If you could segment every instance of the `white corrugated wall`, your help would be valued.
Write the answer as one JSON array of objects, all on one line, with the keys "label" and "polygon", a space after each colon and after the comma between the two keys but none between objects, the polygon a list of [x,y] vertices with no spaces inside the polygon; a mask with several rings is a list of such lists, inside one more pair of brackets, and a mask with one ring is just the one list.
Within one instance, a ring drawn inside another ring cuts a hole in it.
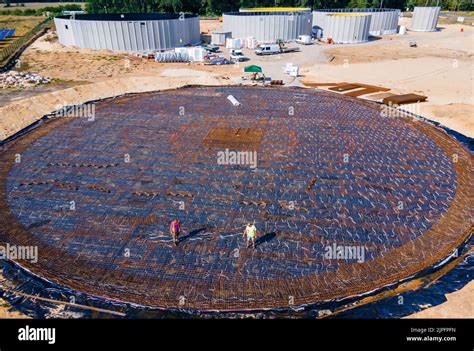
[{"label": "white corrugated wall", "polygon": [[344,44],[361,43],[369,41],[369,31],[371,19],[371,15],[367,14],[346,16],[339,16],[336,14],[326,16],[325,23],[324,38],[331,38],[336,43]]},{"label": "white corrugated wall", "polygon": [[377,9],[356,8],[352,9],[333,9],[317,10],[313,12],[313,26],[316,26],[324,30],[326,23],[326,15],[330,13],[367,13],[372,15],[369,34],[375,36],[381,35],[396,34],[398,31],[398,23],[400,15],[400,10],[396,9]]},{"label": "white corrugated wall", "polygon": [[374,36],[381,35],[396,34],[398,31],[398,23],[400,15],[400,10],[396,9],[395,10],[385,11],[374,11],[376,10],[370,12],[371,16],[370,34]]},{"label": "white corrugated wall", "polygon": [[260,42],[273,42],[278,39],[285,40],[293,40],[297,39],[299,35],[308,35],[311,33],[312,21],[312,16],[310,12],[302,12],[286,13],[282,12],[264,13],[223,13],[223,30],[231,32],[233,38],[242,38],[253,37]]},{"label": "white corrugated wall", "polygon": [[440,7],[415,7],[414,10],[410,29],[413,31],[435,31],[437,26],[438,18],[440,10]]},{"label": "white corrugated wall", "polygon": [[200,43],[200,37],[199,16],[180,19],[155,20],[139,21],[102,21],[54,18],[60,44],[67,46],[75,46],[83,48],[100,49],[106,49],[114,51],[141,51],[166,50],[185,45]]}]

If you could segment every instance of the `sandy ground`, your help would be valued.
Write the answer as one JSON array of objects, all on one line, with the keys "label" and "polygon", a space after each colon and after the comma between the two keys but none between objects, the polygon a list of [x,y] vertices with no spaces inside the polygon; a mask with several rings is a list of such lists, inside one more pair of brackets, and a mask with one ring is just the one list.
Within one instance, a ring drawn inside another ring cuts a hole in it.
[{"label": "sandy ground", "polygon": [[[29,318],[29,317],[22,313],[18,311],[13,307],[6,301],[4,299],[0,298],[0,319],[11,318]],[[8,281],[6,281],[2,274],[1,269],[0,271],[0,286],[8,286],[10,285]]]},{"label": "sandy ground", "polygon": [[408,318],[474,318],[474,281],[470,281],[463,289],[446,295],[447,302],[424,310],[407,317]]},{"label": "sandy ground", "polygon": [[200,23],[200,29],[201,33],[210,33],[215,30],[221,29],[222,25],[222,22],[220,22],[217,20],[201,20]]},{"label": "sandy ground", "polygon": [[[0,101],[0,140],[11,135],[64,104],[78,104],[89,100],[123,94],[127,92],[141,92],[179,87],[188,84],[203,84],[212,85],[244,83],[242,70],[245,65],[254,64],[262,66],[268,78],[283,80],[287,85],[301,85],[301,81],[326,82],[357,82],[387,87],[391,89],[390,93],[416,93],[428,96],[429,101],[406,108],[437,121],[463,134],[474,137],[474,28],[457,25],[444,25],[440,31],[431,33],[420,33],[408,32],[406,36],[393,35],[359,45],[329,45],[324,43],[302,46],[292,43],[287,46],[299,46],[302,52],[258,58],[251,50],[243,49],[250,61],[234,65],[220,66],[208,66],[201,64],[161,64],[124,53],[116,53],[62,47],[51,33],[39,39],[25,51],[21,58],[21,69],[52,77],[61,89],[70,84],[71,88],[52,91],[40,87],[4,95]],[[447,302],[413,315],[431,317],[473,317],[473,282],[459,291],[448,295]],[[300,66],[300,78],[290,78],[282,71],[288,61]],[[219,21],[204,20],[201,27],[202,33],[221,28]],[[379,93],[363,97],[371,99],[381,99],[383,95]],[[416,41],[419,47],[409,48],[408,41]],[[228,57],[228,49],[223,49],[223,55]],[[402,19],[402,24],[406,24],[407,19]]]},{"label": "sandy ground", "polygon": [[11,307],[6,301],[0,298],[0,319],[21,318],[27,318],[29,317]]},{"label": "sandy ground", "polygon": [[[391,88],[393,93],[415,93],[428,96],[428,101],[417,106],[417,110],[419,114],[439,122],[470,137],[474,137],[474,28],[457,25],[444,27],[441,32],[427,33],[418,33],[410,32],[405,36],[393,36],[372,42],[368,45],[353,46],[350,51],[342,47],[330,49],[324,53],[334,60],[330,63],[315,64],[313,67],[303,68],[302,73],[306,79],[321,82],[359,82]],[[408,41],[417,41],[418,48],[409,48]],[[390,45],[385,45],[388,39]],[[464,32],[459,31],[464,27]]]},{"label": "sandy ground", "polygon": [[110,78],[139,75],[159,75],[161,71],[171,68],[185,68],[191,65],[193,69],[214,74],[227,75],[237,73],[239,68],[232,66],[206,66],[201,63],[159,63],[124,53],[114,53],[110,51],[102,51],[74,48],[67,48],[58,43],[54,32],[42,37],[30,46],[21,57],[21,70],[26,70],[34,72],[60,80],[69,81],[93,82],[106,80]]},{"label": "sandy ground", "polygon": [[[251,50],[242,50],[251,60],[240,65],[254,64],[262,66],[267,76],[273,79],[283,80],[286,84],[297,85],[304,81],[337,83],[341,82],[370,84],[390,88],[390,93],[400,94],[413,93],[428,96],[427,103],[403,107],[409,110],[439,122],[470,137],[474,137],[474,27],[458,24],[446,25],[440,27],[438,32],[418,33],[409,31],[403,36],[397,35],[385,36],[364,44],[346,45],[329,45],[321,42],[306,46],[290,43],[286,46],[292,47],[299,46],[301,52],[259,57]],[[296,79],[289,78],[282,70],[288,61],[300,67],[300,77]],[[402,17],[400,24],[409,27],[411,19]],[[416,41],[417,47],[413,48],[408,45],[412,41]],[[372,99],[370,94],[362,97]]]}]

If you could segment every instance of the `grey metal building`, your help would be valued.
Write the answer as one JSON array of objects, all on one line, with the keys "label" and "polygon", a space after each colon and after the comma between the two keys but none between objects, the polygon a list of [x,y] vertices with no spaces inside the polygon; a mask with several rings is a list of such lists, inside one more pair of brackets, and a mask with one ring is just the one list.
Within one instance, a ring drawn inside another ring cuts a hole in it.
[{"label": "grey metal building", "polygon": [[435,31],[437,25],[440,9],[440,7],[415,7],[414,10],[410,30],[415,31]]},{"label": "grey metal building", "polygon": [[253,37],[260,42],[273,42],[278,39],[286,41],[297,39],[299,35],[310,35],[312,26],[312,16],[310,11],[291,11],[287,12],[283,11],[271,12],[231,12],[223,14],[223,25],[224,31],[228,31],[232,32],[232,38],[240,38]]},{"label": "grey metal building", "polygon": [[326,15],[332,13],[353,13],[370,14],[371,16],[369,34],[373,36],[396,34],[398,31],[398,23],[400,15],[400,10],[396,9],[380,8],[349,8],[345,9],[321,9],[313,12],[313,25],[323,29],[323,34],[326,26]]},{"label": "grey metal building", "polygon": [[371,20],[371,14],[355,13],[331,13],[326,15],[324,37],[332,39],[334,43],[346,44],[361,43],[369,41],[369,31]]},{"label": "grey metal building", "polygon": [[147,51],[166,50],[190,44],[200,44],[200,37],[199,16],[157,13],[141,14],[127,14],[80,15],[72,16],[59,16],[54,19],[60,44],[68,46],[76,46],[81,48],[100,49],[107,49],[115,51],[143,52]]}]

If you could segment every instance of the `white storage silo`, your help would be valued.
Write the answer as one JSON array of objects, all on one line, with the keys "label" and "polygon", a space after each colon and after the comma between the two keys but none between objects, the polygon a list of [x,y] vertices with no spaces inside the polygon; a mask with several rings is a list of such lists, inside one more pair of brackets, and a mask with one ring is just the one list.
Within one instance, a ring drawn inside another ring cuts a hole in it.
[{"label": "white storage silo", "polygon": [[76,46],[82,48],[101,50],[105,49],[114,51],[143,52],[168,50],[185,45],[191,45],[200,43],[200,27],[199,16],[188,14],[182,16],[178,14],[154,13],[125,13],[121,14],[90,14],[70,16],[59,16],[54,18],[56,30],[59,42],[66,46]]},{"label": "white storage silo", "polygon": [[332,13],[326,15],[325,23],[324,38],[331,38],[334,43],[348,44],[368,42],[369,38],[369,32],[371,20],[371,15],[367,13]]},{"label": "white storage silo", "polygon": [[396,34],[398,29],[398,22],[400,14],[400,10],[387,8],[344,8],[342,9],[318,9],[313,12],[313,28],[321,29],[323,33],[326,28],[326,16],[331,13],[366,13],[371,15],[369,34],[373,36]]},{"label": "white storage silo", "polygon": [[414,9],[412,21],[411,25],[410,30],[415,31],[425,31],[427,32],[432,31],[436,31],[437,22],[440,10],[440,7],[415,7]]},{"label": "white storage silo", "polygon": [[310,35],[312,26],[312,15],[310,11],[298,11],[294,12],[280,11],[261,12],[229,12],[223,13],[223,29],[232,33],[232,38],[244,38],[253,37],[259,42],[274,42],[277,40],[289,41],[297,39],[299,35]]}]

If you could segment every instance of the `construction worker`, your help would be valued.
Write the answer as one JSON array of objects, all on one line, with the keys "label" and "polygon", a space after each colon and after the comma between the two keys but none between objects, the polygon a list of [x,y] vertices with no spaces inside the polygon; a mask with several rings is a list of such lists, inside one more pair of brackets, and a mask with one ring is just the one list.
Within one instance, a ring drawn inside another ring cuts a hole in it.
[{"label": "construction worker", "polygon": [[255,249],[255,242],[257,234],[257,230],[254,224],[250,223],[249,222],[244,231],[244,232],[243,236],[246,237],[247,247],[248,249],[250,246],[250,240],[252,243],[253,249]]},{"label": "construction worker", "polygon": [[176,217],[170,224],[170,232],[171,234],[175,245],[177,246],[179,242],[179,236],[181,229],[181,225],[178,219]]}]

